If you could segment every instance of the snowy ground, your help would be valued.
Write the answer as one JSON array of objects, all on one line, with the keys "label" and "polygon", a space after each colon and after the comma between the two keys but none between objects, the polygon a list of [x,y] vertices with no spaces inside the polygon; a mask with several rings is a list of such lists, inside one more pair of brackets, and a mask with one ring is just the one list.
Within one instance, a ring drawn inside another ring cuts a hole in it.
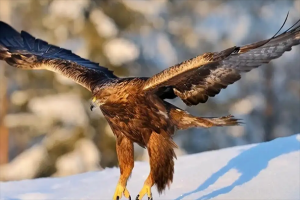
[{"label": "snowy ground", "polygon": [[[155,188],[153,188],[153,193],[154,199],[197,199],[201,200],[208,199],[247,199],[252,200],[256,199],[289,200],[300,199],[300,134],[284,138],[280,138],[270,142],[231,148],[186,156],[179,157],[175,165],[175,174],[174,181],[170,189],[166,191],[163,195],[159,196]],[[50,200],[71,199],[111,199],[119,176],[119,171],[116,167],[99,172],[91,172],[73,176],[61,178],[49,178],[1,183],[0,188],[0,200],[42,200],[46,199]],[[149,170],[148,163],[137,162],[127,188],[130,192],[132,197],[136,196],[141,188],[148,174]]]}]

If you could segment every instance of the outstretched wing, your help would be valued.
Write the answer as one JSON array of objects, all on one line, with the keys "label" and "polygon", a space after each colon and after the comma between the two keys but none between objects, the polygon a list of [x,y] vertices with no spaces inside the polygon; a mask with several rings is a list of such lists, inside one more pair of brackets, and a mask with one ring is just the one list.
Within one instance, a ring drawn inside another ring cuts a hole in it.
[{"label": "outstretched wing", "polygon": [[98,64],[82,58],[68,50],[49,44],[42,40],[35,38],[28,33],[24,31],[20,33],[7,24],[0,21],[0,60],[5,60],[8,64],[18,68],[27,69],[44,69],[56,72],[74,80],[76,82],[91,91],[96,84],[100,81],[111,78],[117,78],[113,73],[106,68],[102,67]]},{"label": "outstretched wing", "polygon": [[247,45],[240,47],[234,47],[218,53],[207,53],[171,67],[157,74],[146,81],[144,87],[146,91],[159,93],[159,96],[174,98],[175,95],[179,97],[188,105],[196,105],[199,103],[205,103],[209,97],[213,97],[230,84],[234,83],[241,78],[241,73],[250,71],[250,70],[281,56],[286,51],[290,51],[293,45],[300,45],[300,24],[298,22],[284,33],[270,39]]}]

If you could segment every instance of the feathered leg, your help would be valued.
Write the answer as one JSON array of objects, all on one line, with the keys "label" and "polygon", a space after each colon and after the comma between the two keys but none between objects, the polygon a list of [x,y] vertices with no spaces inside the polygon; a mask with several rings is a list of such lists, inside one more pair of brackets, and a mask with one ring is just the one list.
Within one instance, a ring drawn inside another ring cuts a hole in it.
[{"label": "feathered leg", "polygon": [[113,200],[117,200],[121,199],[123,195],[127,198],[131,199],[130,194],[126,188],[127,182],[128,179],[131,173],[134,166],[134,149],[133,144],[129,139],[124,136],[121,136],[117,138],[116,148],[118,157],[119,165],[121,174],[114,194],[113,199]]},{"label": "feathered leg", "polygon": [[148,177],[144,183],[144,185],[138,196],[137,195],[136,200],[140,200],[146,195],[148,196],[148,200],[152,200],[151,187],[155,184],[157,187],[159,193],[162,193],[163,190],[172,183],[173,179],[174,167],[174,159],[176,156],[174,150],[177,146],[170,137],[163,134],[158,134],[154,132],[151,135],[147,144],[147,148],[149,156],[150,166],[150,173]]}]

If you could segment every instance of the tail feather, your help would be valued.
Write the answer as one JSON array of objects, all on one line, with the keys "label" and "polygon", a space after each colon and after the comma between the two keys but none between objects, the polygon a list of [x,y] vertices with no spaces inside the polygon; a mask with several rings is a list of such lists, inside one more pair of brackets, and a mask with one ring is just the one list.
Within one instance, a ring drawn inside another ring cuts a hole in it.
[{"label": "tail feather", "polygon": [[209,117],[203,118],[197,117],[195,118],[195,122],[194,124],[198,127],[206,127],[221,126],[235,126],[240,125],[242,124],[241,120],[236,118],[232,115],[227,115],[229,116],[217,117]]},{"label": "tail feather", "polygon": [[196,127],[202,127],[207,128],[215,126],[234,126],[241,125],[242,123],[240,119],[238,119],[231,115],[220,117],[204,117],[206,118],[192,116],[192,115],[187,112],[176,107],[171,104],[167,103],[166,106],[169,112],[169,115],[173,123],[176,127],[178,129],[182,129],[180,130]]}]

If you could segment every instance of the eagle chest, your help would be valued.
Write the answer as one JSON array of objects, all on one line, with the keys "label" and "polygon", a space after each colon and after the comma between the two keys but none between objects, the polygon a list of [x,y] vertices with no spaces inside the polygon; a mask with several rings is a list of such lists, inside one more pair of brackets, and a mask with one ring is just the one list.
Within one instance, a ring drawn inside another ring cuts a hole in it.
[{"label": "eagle chest", "polygon": [[171,131],[168,130],[173,127],[171,124],[163,102],[158,99],[155,99],[155,97],[149,97],[142,95],[132,95],[130,99],[129,97],[126,102],[116,102],[108,102],[100,107],[103,113],[111,127],[114,133],[117,137],[121,134],[123,134],[130,139],[135,142],[141,145],[141,146],[145,146],[151,134],[154,132],[158,134],[164,134]]}]

